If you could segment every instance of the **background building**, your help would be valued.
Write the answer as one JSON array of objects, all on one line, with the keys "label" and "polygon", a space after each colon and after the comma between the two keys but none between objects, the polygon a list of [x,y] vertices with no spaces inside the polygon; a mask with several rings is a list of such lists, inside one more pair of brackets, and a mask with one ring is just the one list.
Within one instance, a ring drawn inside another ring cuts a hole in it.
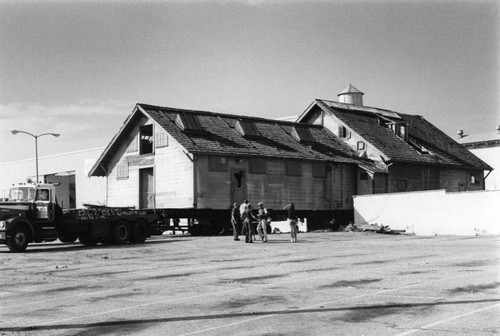
[{"label": "background building", "polygon": [[[64,208],[81,208],[85,203],[94,204],[106,204],[106,179],[95,177],[89,178],[87,175],[91,167],[102,152],[104,148],[94,148],[75,152],[39,157],[39,180],[43,182],[48,182],[57,183],[57,201]],[[13,184],[34,182],[36,179],[35,158],[24,160],[4,163],[0,163],[0,198],[7,198],[9,189]]]},{"label": "background building", "polygon": [[463,146],[492,167],[494,169],[487,177],[485,181],[485,190],[500,190],[500,125],[496,128],[496,132],[489,132],[477,134],[465,134],[463,130],[457,131],[458,137],[457,142]]}]

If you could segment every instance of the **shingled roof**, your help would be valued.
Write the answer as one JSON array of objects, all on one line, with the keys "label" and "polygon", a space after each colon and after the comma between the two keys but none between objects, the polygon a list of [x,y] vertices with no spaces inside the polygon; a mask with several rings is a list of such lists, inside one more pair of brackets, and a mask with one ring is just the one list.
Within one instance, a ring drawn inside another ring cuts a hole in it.
[{"label": "shingled roof", "polygon": [[[133,124],[142,114],[153,120],[189,152],[195,154],[220,155],[250,157],[264,157],[288,159],[296,159],[358,164],[361,160],[351,148],[338,138],[330,131],[322,126],[299,124],[293,122],[237,115],[190,110],[141,104],[137,104],[129,116],[89,173],[89,176],[103,175],[105,171],[101,168],[106,165],[120,141],[133,126]],[[202,129],[183,130],[177,119],[182,115],[195,116]],[[237,129],[246,123],[252,125],[256,128],[257,134],[249,135],[242,135]],[[307,137],[301,140],[300,135]]]},{"label": "shingled roof", "polygon": [[[315,105],[319,106],[322,110],[332,114],[389,158],[389,161],[411,163],[445,165],[458,167],[491,170],[490,166],[474,155],[421,116],[405,114],[388,110],[342,103],[327,100],[317,99],[299,119],[300,122]],[[391,129],[384,125],[385,122],[403,123],[407,125],[407,141],[396,135]]]}]

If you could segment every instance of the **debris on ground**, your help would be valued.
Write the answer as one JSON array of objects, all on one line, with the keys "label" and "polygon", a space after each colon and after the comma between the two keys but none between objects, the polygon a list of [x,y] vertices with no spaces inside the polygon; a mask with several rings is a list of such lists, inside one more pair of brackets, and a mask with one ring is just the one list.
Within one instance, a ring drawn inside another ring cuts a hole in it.
[{"label": "debris on ground", "polygon": [[357,225],[353,224],[351,225],[356,226],[357,229],[362,232],[369,231],[378,233],[393,234],[398,234],[403,233],[407,230],[396,229],[392,229],[387,225],[381,225],[374,223],[376,224],[365,224]]},{"label": "debris on ground", "polygon": [[407,230],[394,229],[392,229],[387,225],[381,225],[376,223],[374,224],[360,224],[358,225],[351,222],[348,225],[343,228],[344,233],[345,232],[372,232],[390,234],[396,234],[403,233]]}]

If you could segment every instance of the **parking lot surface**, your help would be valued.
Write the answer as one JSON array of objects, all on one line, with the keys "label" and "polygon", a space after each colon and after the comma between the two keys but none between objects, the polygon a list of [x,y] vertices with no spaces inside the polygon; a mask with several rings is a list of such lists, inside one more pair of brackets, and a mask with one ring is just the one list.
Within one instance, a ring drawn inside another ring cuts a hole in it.
[{"label": "parking lot surface", "polygon": [[85,247],[78,244],[49,243],[30,245],[25,253],[11,254],[5,246],[0,246],[0,335],[369,335],[448,335],[498,335],[500,331],[500,236],[456,237],[449,236],[427,237],[365,233],[323,232],[319,233],[300,233],[298,243],[291,243],[287,234],[270,234],[268,243],[235,241],[229,236],[208,237],[172,236],[155,237],[142,244],[132,245]]}]

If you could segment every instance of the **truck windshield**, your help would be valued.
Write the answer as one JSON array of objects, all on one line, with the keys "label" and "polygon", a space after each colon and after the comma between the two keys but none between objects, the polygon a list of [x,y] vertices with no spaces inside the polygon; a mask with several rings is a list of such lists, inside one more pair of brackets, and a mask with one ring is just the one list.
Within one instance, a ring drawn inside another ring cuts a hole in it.
[{"label": "truck windshield", "polygon": [[10,189],[9,194],[9,200],[12,201],[33,201],[33,200],[35,196],[35,188],[33,187],[14,187]]}]

